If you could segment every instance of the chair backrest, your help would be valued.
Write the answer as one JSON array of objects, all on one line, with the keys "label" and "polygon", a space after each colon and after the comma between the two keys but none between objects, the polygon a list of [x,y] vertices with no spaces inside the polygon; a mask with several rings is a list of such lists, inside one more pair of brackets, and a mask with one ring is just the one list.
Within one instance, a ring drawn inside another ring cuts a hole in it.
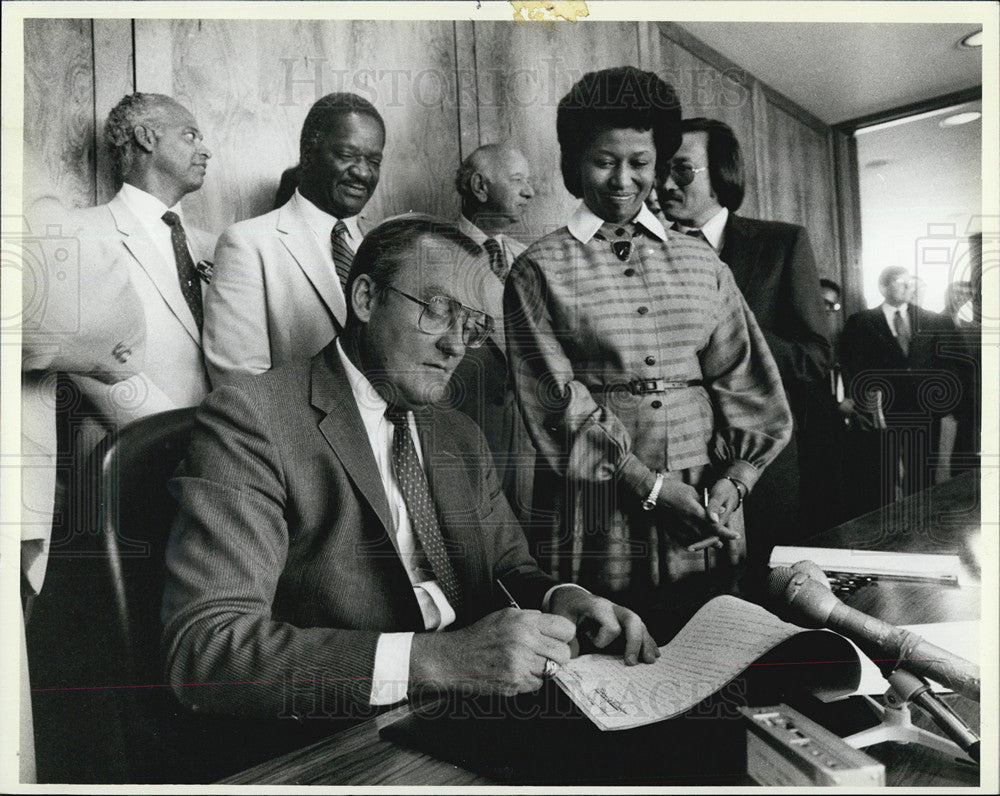
[{"label": "chair backrest", "polygon": [[178,726],[184,722],[183,710],[165,682],[160,647],[161,622],[160,614],[165,572],[165,550],[177,507],[166,486],[180,462],[184,458],[193,426],[195,407],[157,414],[135,422],[108,436],[91,455],[84,466],[96,512],[88,512],[96,533],[103,550],[105,589],[113,605],[113,621],[103,624],[108,664],[120,687],[111,690],[105,703],[118,722],[119,756],[108,776],[112,782],[170,782],[190,779],[183,769],[192,761],[185,753],[186,742]]},{"label": "chair backrest", "polygon": [[94,493],[98,508],[97,520],[100,537],[105,552],[115,601],[115,620],[127,656],[126,663],[138,686],[162,683],[163,675],[159,652],[160,609],[164,580],[165,549],[176,510],[176,503],[168,492],[167,484],[186,452],[193,425],[195,408],[185,408],[151,416],[128,425],[108,437],[91,455],[88,471],[95,480]]}]

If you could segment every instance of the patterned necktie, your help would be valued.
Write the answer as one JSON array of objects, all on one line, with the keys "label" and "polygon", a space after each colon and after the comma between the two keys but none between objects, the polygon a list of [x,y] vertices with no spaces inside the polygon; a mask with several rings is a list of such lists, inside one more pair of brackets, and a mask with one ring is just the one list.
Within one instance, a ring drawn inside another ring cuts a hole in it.
[{"label": "patterned necktie", "polygon": [[499,243],[495,238],[487,238],[483,245],[489,256],[491,270],[502,282],[506,280],[507,272],[506,261]]},{"label": "patterned necktie", "polygon": [[347,281],[353,261],[354,253],[348,244],[348,228],[342,220],[338,220],[331,231],[331,248],[336,271],[342,287],[346,293]]},{"label": "patterned necktie", "polygon": [[897,341],[903,351],[904,355],[908,357],[911,337],[908,323],[901,310],[897,309],[894,318],[894,327],[896,334]]},{"label": "patterned necktie", "polygon": [[413,528],[433,571],[435,577],[449,603],[457,612],[462,604],[461,590],[457,577],[447,554],[429,488],[411,436],[406,412],[391,406],[386,412],[386,417],[395,426],[392,446],[395,475]]},{"label": "patterned necktie", "polygon": [[200,279],[189,251],[185,233],[179,217],[174,211],[166,211],[161,218],[171,229],[171,240],[181,291],[189,307],[200,333],[203,326],[203,312]]}]

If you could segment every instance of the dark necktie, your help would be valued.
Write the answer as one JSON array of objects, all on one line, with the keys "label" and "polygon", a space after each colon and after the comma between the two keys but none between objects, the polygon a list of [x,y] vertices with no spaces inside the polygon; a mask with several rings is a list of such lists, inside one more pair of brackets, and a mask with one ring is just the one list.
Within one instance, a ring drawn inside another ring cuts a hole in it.
[{"label": "dark necktie", "polygon": [[448,557],[428,485],[412,439],[405,411],[390,407],[386,412],[386,417],[394,424],[393,445],[393,460],[396,478],[405,503],[412,527],[430,564],[435,577],[449,603],[457,612],[462,603],[461,589],[453,567]]},{"label": "dark necktie", "polygon": [[348,234],[347,226],[342,220],[338,220],[331,231],[331,249],[336,271],[342,287],[346,293],[347,281],[353,261],[354,253],[347,242]]},{"label": "dark necktie", "polygon": [[487,238],[484,243],[484,247],[489,256],[491,270],[501,281],[505,281],[507,273],[506,261],[499,243],[495,238]]},{"label": "dark necktie", "polygon": [[203,326],[203,312],[200,279],[189,251],[184,230],[178,215],[172,211],[166,211],[161,218],[171,229],[171,240],[181,291],[197,325],[200,333]]},{"label": "dark necktie", "polygon": [[894,318],[894,328],[896,333],[897,341],[903,351],[904,355],[908,357],[911,337],[908,323],[906,318],[904,318],[902,310],[897,309]]}]

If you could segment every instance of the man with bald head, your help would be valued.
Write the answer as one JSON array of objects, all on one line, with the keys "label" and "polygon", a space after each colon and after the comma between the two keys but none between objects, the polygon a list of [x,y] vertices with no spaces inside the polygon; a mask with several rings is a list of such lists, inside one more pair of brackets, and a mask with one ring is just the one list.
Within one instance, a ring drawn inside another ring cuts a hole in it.
[{"label": "man with bald head", "polygon": [[[202,186],[210,156],[196,120],[188,109],[165,94],[135,93],[125,96],[109,113],[104,134],[121,188],[108,204],[80,211],[77,220],[81,228],[81,252],[94,262],[115,263],[126,271],[141,306],[146,329],[145,358],[141,371],[115,386],[88,375],[72,376],[85,395],[97,407],[104,424],[94,430],[84,423],[82,448],[89,449],[110,429],[150,414],[198,404],[209,390],[200,341],[203,322],[202,292],[210,278],[215,237],[186,223],[179,201]],[[126,345],[116,354],[123,364],[132,355]]]},{"label": "man with bald head", "polygon": [[477,422],[487,438],[506,496],[522,522],[527,521],[531,504],[535,451],[520,416],[509,380],[503,325],[503,285],[514,261],[526,247],[504,232],[520,221],[534,194],[529,163],[521,151],[506,144],[488,144],[478,148],[463,161],[456,174],[456,188],[461,198],[462,213],[458,221],[458,228],[487,251],[491,273],[486,281],[488,310],[497,322],[485,345],[466,356],[455,375],[452,386],[458,408]]}]

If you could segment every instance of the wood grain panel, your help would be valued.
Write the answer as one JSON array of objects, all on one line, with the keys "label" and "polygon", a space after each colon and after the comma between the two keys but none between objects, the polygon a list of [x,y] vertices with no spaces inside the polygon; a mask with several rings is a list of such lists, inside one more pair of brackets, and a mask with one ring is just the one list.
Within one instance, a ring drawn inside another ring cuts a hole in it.
[{"label": "wood grain panel", "polygon": [[836,279],[839,275],[839,245],[836,224],[835,188],[827,137],[808,126],[770,102],[767,107],[768,127],[768,174],[774,219],[801,224],[808,229],[820,274]]},{"label": "wood grain panel", "polygon": [[135,91],[159,93],[173,95],[172,44],[172,24],[170,20],[156,19],[133,19],[136,60],[135,67]]},{"label": "wood grain panel", "polygon": [[684,118],[702,116],[723,121],[732,128],[741,145],[746,173],[746,188],[744,202],[740,209],[741,214],[760,218],[762,211],[760,173],[755,152],[758,142],[754,123],[753,80],[747,73],[734,68],[722,70],[686,49],[661,32],[660,47],[662,66],[661,76],[673,84],[681,101]]},{"label": "wood grain panel", "polygon": [[559,100],[583,74],[593,70],[639,62],[636,23],[604,22],[550,25],[495,22],[476,22],[475,39],[481,139],[483,143],[509,140],[521,147],[534,171],[536,195],[527,219],[511,232],[528,241],[565,224],[577,202],[564,188],[559,167],[559,151],[555,128],[556,108]]},{"label": "wood grain panel", "polygon": [[132,21],[127,19],[94,19],[93,24],[94,76],[94,112],[96,123],[96,189],[97,203],[104,203],[110,200],[118,189],[106,148],[103,144],[103,132],[108,113],[124,96],[134,91]]},{"label": "wood grain panel", "polygon": [[[452,22],[219,21],[172,20],[165,34],[170,41],[173,95],[197,116],[213,155],[203,189],[185,199],[185,211],[198,225],[218,233],[231,222],[270,211],[281,171],[297,162],[301,125],[311,104],[331,91],[352,91],[372,101],[386,119],[387,139],[380,183],[364,214],[368,223],[410,209],[453,217],[459,209],[452,182],[461,151],[458,125],[455,32]],[[137,57],[140,64],[145,56],[137,36]]]},{"label": "wood grain panel", "polygon": [[90,20],[66,19],[25,19],[24,24],[24,183],[25,207],[43,196],[53,197],[65,207],[87,207],[95,203],[94,90],[92,28]]},{"label": "wood grain panel", "polygon": [[480,145],[479,109],[476,88],[475,40],[474,21],[454,21],[458,112],[458,120],[460,136],[460,159],[463,160]]}]

